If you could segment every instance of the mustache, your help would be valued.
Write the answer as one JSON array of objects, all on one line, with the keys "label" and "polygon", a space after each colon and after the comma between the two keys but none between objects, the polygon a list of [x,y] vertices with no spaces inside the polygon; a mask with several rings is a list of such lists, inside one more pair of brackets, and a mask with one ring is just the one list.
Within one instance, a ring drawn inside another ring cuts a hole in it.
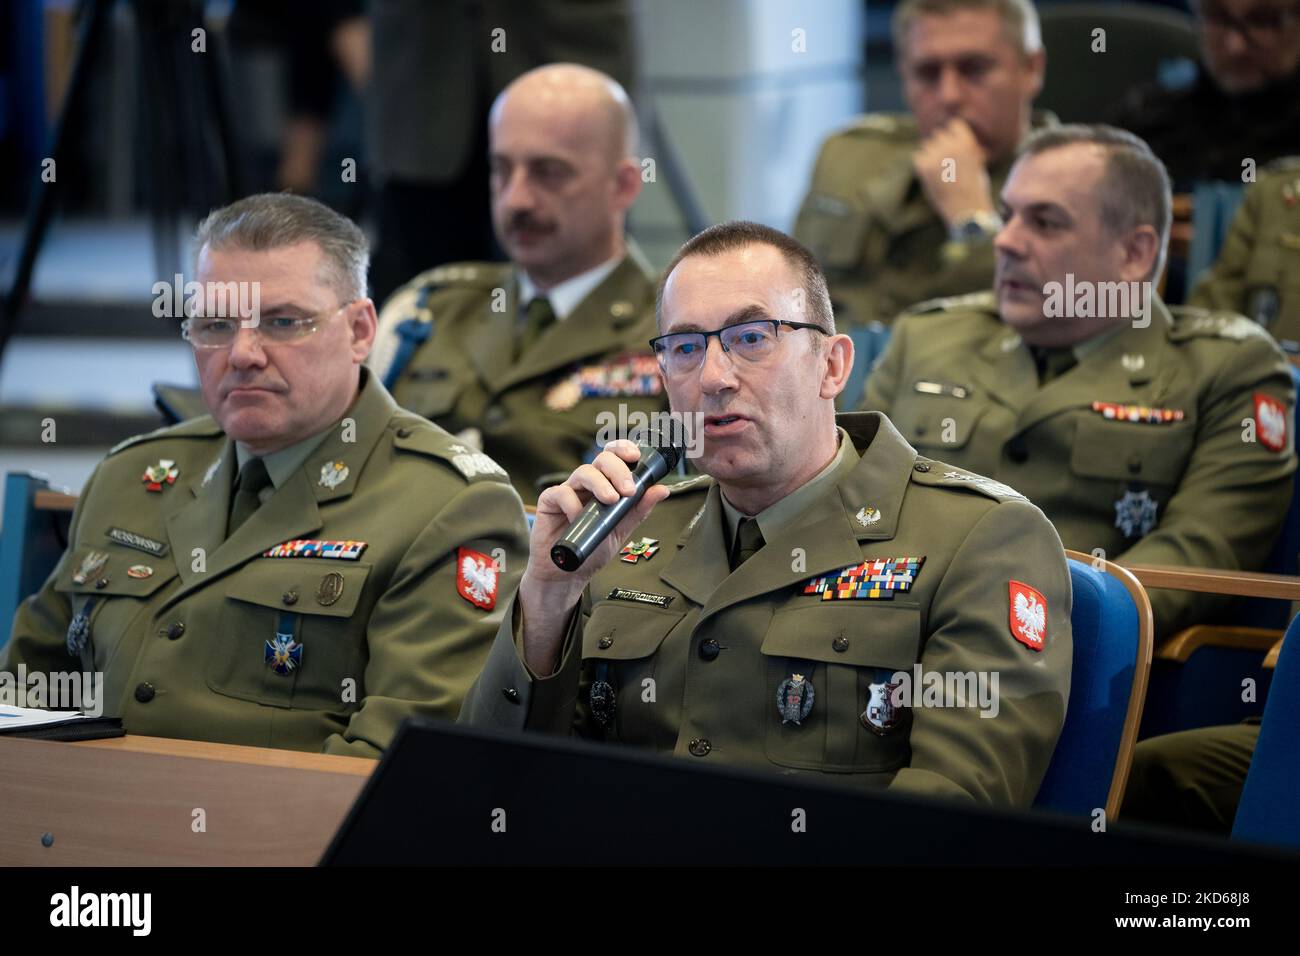
[{"label": "mustache", "polygon": [[506,231],[513,231],[522,230],[543,232],[553,230],[555,224],[538,218],[528,211],[520,211],[510,215],[506,222]]}]

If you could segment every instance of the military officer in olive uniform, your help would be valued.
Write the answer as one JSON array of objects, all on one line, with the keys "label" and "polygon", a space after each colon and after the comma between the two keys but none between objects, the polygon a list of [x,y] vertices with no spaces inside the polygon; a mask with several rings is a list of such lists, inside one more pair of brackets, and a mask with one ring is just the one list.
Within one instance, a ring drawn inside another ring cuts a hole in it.
[{"label": "military officer in olive uniform", "polygon": [[1271,163],[1247,192],[1213,268],[1198,281],[1187,301],[1192,305],[1240,312],[1257,321],[1292,354],[1300,353],[1300,156]]},{"label": "military officer in olive uniform", "polygon": [[1055,123],[1050,113],[1033,113],[1031,104],[1041,88],[1045,61],[1036,11],[1026,0],[904,0],[894,12],[893,31],[904,95],[912,115],[868,114],[830,137],[822,147],[795,228],[795,236],[813,251],[827,275],[838,323],[851,327],[891,322],[903,309],[923,299],[987,289],[993,274],[992,236],[1000,225],[994,203],[1016,147],[1031,129]]},{"label": "military officer in olive uniform", "polygon": [[470,262],[439,267],[416,277],[387,302],[381,314],[379,341],[370,365],[380,371],[399,403],[427,417],[489,454],[506,468],[524,500],[533,502],[541,486],[563,479],[577,464],[590,459],[603,441],[616,437],[615,424],[667,409],[648,341],[654,334],[654,283],[645,264],[623,236],[625,214],[641,188],[640,168],[634,158],[636,121],[625,93],[611,78],[585,67],[563,64],[531,70],[505,90],[493,109],[490,122],[492,204],[497,237],[513,261],[507,266]]},{"label": "military officer in olive uniform", "polygon": [[[636,446],[620,441],[540,498],[530,558],[510,620],[503,623],[486,669],[468,697],[461,721],[569,732],[710,762],[836,775],[860,785],[1018,805],[1030,804],[1048,765],[1065,714],[1071,662],[1070,583],[1059,539],[1039,510],[1002,485],[917,454],[881,414],[834,414],[833,400],[854,360],[849,337],[836,334],[824,282],[809,252],[779,232],[749,223],[729,223],[707,230],[685,245],[667,271],[658,349],[673,410],[704,414],[703,475],[672,486],[655,485],[581,569],[568,575],[550,563],[549,547],[591,497],[609,503],[630,492]],[[925,705],[912,680],[926,673],[974,680],[966,694]],[[1000,682],[981,717],[976,685],[991,678]],[[794,309],[792,291],[803,283],[811,315]]]},{"label": "military officer in olive uniform", "polygon": [[377,757],[406,715],[454,717],[484,659],[524,562],[527,528],[520,500],[499,467],[429,422],[399,408],[362,362],[373,340],[376,313],[364,294],[367,253],[364,235],[355,225],[312,199],[282,194],[250,197],[211,214],[197,233],[198,280],[206,285],[260,282],[260,313],[221,316],[200,307],[186,323],[209,415],[122,442],[96,468],[77,503],[67,551],[45,585],[18,610],[3,664],[43,672],[96,671],[104,674],[104,711],[136,734]]},{"label": "military officer in olive uniform", "polygon": [[[1005,482],[1027,496],[1051,518],[1067,547],[1121,562],[1260,569],[1288,507],[1295,461],[1290,426],[1294,397],[1287,365],[1277,346],[1259,327],[1238,314],[1167,308],[1149,289],[1162,264],[1170,215],[1169,182],[1162,165],[1139,138],[1114,128],[1070,126],[1042,132],[1029,139],[1002,192],[1009,221],[994,242],[999,256],[995,291],[922,304],[895,324],[892,340],[868,381],[864,407],[885,412],[920,450]],[[1165,634],[1203,620],[1218,603],[1194,592],[1150,591],[1157,632]]]}]

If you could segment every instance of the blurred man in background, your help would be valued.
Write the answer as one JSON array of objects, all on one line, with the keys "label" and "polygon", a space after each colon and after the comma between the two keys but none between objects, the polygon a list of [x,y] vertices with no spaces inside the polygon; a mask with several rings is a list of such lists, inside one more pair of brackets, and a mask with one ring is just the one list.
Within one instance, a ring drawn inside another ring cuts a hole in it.
[{"label": "blurred man in background", "polygon": [[541,486],[561,479],[594,453],[603,415],[664,410],[666,402],[648,341],[654,333],[654,279],[624,235],[626,214],[643,186],[636,154],[637,123],[628,95],[611,77],[575,64],[555,64],[526,73],[503,92],[492,109],[490,124],[491,199],[497,237],[512,259],[509,264],[463,263],[442,266],[416,277],[383,306],[373,364],[400,404],[438,423],[504,465],[525,501],[534,502]]}]

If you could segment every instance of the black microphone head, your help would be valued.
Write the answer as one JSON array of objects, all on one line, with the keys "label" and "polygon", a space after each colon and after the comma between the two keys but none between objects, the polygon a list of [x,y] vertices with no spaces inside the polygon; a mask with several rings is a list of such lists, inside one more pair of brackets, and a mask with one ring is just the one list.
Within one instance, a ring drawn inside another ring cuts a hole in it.
[{"label": "black microphone head", "polygon": [[644,447],[654,448],[664,458],[667,472],[672,472],[677,466],[684,454],[684,440],[681,422],[674,416],[670,415],[645,431],[637,443]]}]

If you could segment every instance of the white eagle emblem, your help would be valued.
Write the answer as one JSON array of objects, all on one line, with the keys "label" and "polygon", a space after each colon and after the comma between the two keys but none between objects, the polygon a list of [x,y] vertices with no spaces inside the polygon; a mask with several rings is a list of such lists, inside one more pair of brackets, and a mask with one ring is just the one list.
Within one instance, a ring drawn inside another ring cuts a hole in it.
[{"label": "white eagle emblem", "polygon": [[1046,626],[1045,609],[1036,596],[1018,592],[1015,596],[1014,612],[1017,623],[1016,627],[1022,637],[1033,646],[1041,647],[1043,643],[1043,633]]},{"label": "white eagle emblem", "polygon": [[1280,449],[1286,446],[1286,425],[1285,412],[1276,402],[1265,400],[1258,403],[1258,427],[1260,440],[1268,447],[1272,449]]},{"label": "white eagle emblem", "polygon": [[494,564],[472,556],[464,556],[461,560],[461,576],[465,583],[466,596],[473,602],[481,606],[494,602],[497,585],[497,572]]}]

